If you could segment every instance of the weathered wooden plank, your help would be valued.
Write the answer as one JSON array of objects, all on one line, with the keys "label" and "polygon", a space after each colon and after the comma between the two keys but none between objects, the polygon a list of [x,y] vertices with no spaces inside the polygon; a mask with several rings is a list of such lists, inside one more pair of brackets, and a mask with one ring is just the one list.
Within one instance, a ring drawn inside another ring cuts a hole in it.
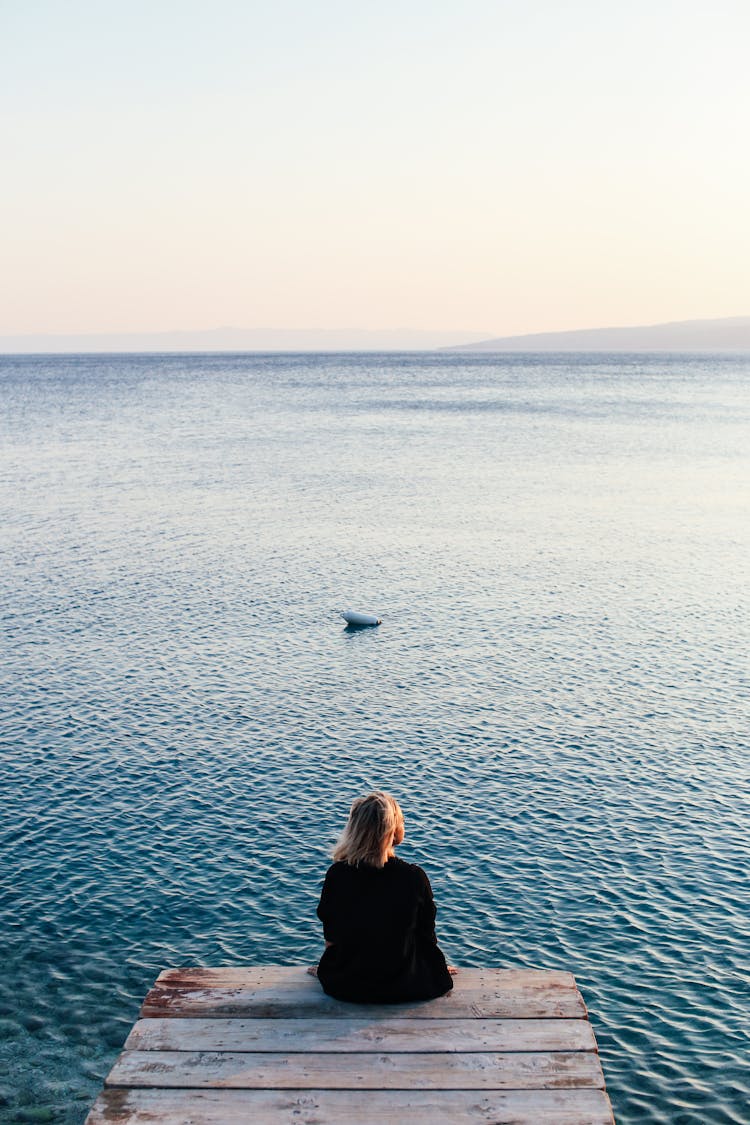
[{"label": "weathered wooden plank", "polygon": [[185,967],[168,968],[162,971],[157,978],[155,984],[164,986],[173,985],[180,987],[263,987],[275,984],[285,984],[307,980],[314,984],[314,980],[307,972],[307,965],[290,966],[268,965],[259,966]]},{"label": "weathered wooden plank", "polygon": [[102,1092],[87,1119],[86,1125],[246,1125],[375,1125],[614,1125],[609,1099],[603,1091],[592,1089],[528,1091],[372,1091],[364,1098],[351,1091],[195,1090],[170,1090],[109,1088]]},{"label": "weathered wooden plank", "polygon": [[[293,985],[302,983],[313,989],[321,987],[306,971],[306,966],[269,966],[181,967],[162,970],[155,984],[162,986],[213,988],[234,987],[254,988],[272,985]],[[565,988],[576,988],[574,974],[563,970],[526,969],[462,968],[454,979],[455,989],[498,987],[505,989],[561,986]]]},{"label": "weathered wooden plank", "polygon": [[581,996],[575,987],[551,986],[470,989],[463,986],[436,1000],[402,1005],[355,1005],[337,1001],[325,995],[312,977],[309,987],[303,980],[294,986],[199,988],[157,985],[150,990],[141,1008],[140,1017],[264,1017],[268,1018],[351,1017],[357,1014],[371,1018],[386,1018],[396,1015],[418,1018],[585,1018],[586,1010]]},{"label": "weathered wooden plank", "polygon": [[88,1125],[243,1125],[247,1122],[292,1125],[451,1125],[455,1122],[536,1125],[614,1125],[586,1009],[571,973],[542,970],[462,970],[449,996],[417,1004],[370,1006],[340,1003],[325,995],[303,966],[260,966],[241,968],[181,968],[164,971],[144,1002],[142,1015],[88,1120]]},{"label": "weathered wooden plank", "polygon": [[161,1018],[140,1020],[134,1026],[124,1046],[131,1050],[214,1051],[326,1051],[330,1052],[511,1051],[596,1051],[593,1029],[587,1020],[569,1019],[515,1019],[501,1020],[465,1018],[456,1020],[397,1018],[385,1019],[229,1019],[223,1018],[205,1019]]},{"label": "weathered wooden plank", "polygon": [[109,1086],[352,1089],[546,1089],[580,1087],[603,1088],[604,1082],[598,1056],[591,1052],[439,1053],[309,1053],[128,1051],[123,1051],[106,1080]]}]

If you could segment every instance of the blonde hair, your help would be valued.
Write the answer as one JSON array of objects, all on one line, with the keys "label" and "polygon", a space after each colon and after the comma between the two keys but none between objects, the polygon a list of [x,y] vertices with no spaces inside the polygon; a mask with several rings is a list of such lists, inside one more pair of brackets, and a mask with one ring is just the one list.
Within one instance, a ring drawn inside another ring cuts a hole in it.
[{"label": "blonde hair", "polygon": [[381,869],[393,854],[393,847],[404,839],[404,820],[402,811],[398,803],[390,794],[376,791],[354,801],[351,807],[349,819],[332,853],[334,861],[345,862],[351,865],[365,864]]}]

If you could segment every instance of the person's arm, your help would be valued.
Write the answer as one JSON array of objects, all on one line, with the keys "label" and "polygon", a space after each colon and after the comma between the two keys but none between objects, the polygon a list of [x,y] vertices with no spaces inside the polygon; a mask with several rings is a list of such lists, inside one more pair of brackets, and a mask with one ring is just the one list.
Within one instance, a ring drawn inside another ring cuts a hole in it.
[{"label": "person's arm", "polygon": [[[440,960],[444,964],[444,957],[438,945],[435,928],[436,908],[429,878],[421,868],[417,868],[420,876],[420,890],[421,894],[417,914],[417,932],[422,941],[434,947]],[[457,974],[457,969],[453,966],[446,964],[447,971],[453,976]]]},{"label": "person's arm", "polygon": [[435,928],[436,910],[430,882],[428,876],[421,868],[417,867],[419,883],[419,897],[417,915],[417,930],[420,937],[432,944],[437,944]]},{"label": "person's arm", "polygon": [[337,912],[336,907],[336,901],[338,897],[335,886],[336,878],[333,872],[333,868],[329,868],[326,874],[316,914],[322,923],[326,948],[334,944],[332,929],[334,925]]},{"label": "person's arm", "polygon": [[[330,919],[331,909],[331,891],[330,868],[325,877],[318,906],[316,912],[318,917],[323,924],[325,947],[328,948],[334,944],[326,934],[327,919]],[[313,976],[317,976],[318,965],[316,964],[308,967],[307,972]]]}]

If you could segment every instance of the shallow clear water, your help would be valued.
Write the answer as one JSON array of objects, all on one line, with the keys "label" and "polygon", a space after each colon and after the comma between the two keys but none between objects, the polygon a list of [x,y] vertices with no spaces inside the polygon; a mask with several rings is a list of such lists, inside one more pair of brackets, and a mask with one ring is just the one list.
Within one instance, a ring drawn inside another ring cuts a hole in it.
[{"label": "shallow clear water", "polygon": [[[0,668],[2,823],[0,1114],[3,1120],[81,1122],[156,973],[165,965],[311,961],[321,947],[314,909],[330,846],[355,794],[377,785],[400,797],[408,819],[403,857],[420,861],[433,879],[442,946],[457,964],[562,967],[573,971],[589,1005],[618,1122],[726,1123],[750,1121],[747,949],[750,936],[748,611],[750,358],[467,355],[1,357],[0,592],[6,652]],[[347,606],[375,611],[385,620],[378,630],[349,633],[336,613]]]}]

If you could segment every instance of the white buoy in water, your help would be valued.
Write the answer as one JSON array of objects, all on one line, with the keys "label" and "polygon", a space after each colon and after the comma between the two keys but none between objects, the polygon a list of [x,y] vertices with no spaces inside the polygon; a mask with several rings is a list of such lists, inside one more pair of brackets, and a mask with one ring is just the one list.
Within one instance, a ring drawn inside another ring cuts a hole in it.
[{"label": "white buoy in water", "polygon": [[341,613],[343,618],[349,625],[360,627],[373,626],[377,626],[381,624],[381,620],[373,615],[348,610]]}]

